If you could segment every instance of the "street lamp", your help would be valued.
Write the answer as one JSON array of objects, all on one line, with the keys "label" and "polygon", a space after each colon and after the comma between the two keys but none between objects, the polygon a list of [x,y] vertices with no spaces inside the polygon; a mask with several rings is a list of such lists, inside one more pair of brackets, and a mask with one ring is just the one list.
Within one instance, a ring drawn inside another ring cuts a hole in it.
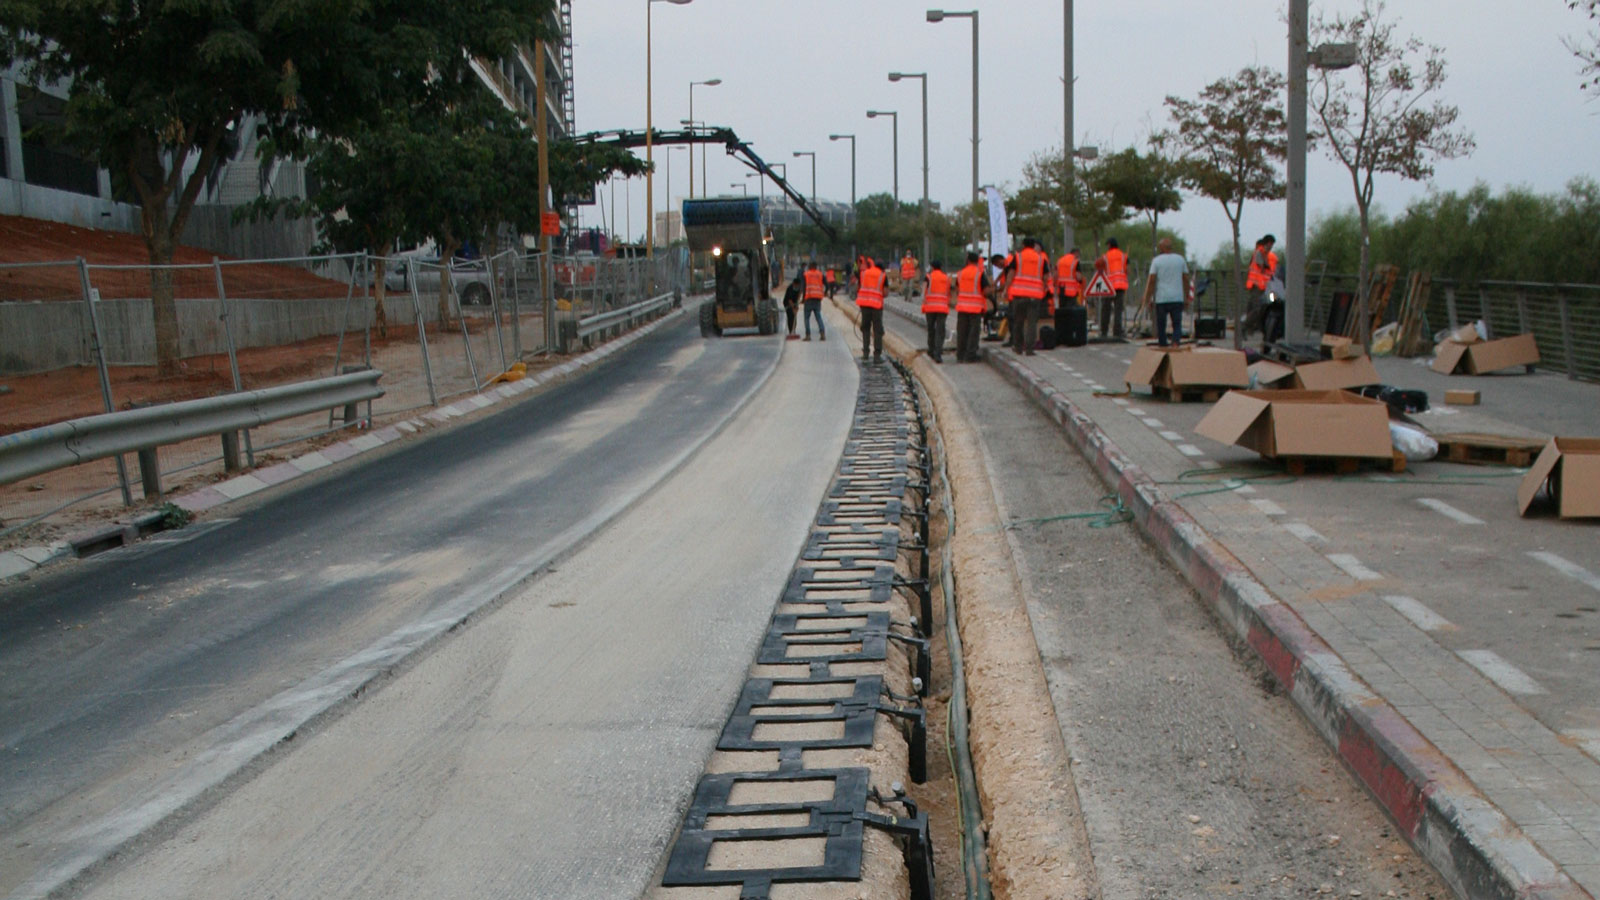
[{"label": "street lamp", "polygon": [[929,197],[928,128],[928,82],[926,73],[908,73],[892,72],[887,76],[891,82],[898,82],[904,79],[917,79],[921,81],[922,106],[922,163],[923,189],[921,205],[921,215],[924,234],[922,259],[925,265],[929,257],[929,247],[930,239],[928,227]]},{"label": "street lamp", "polygon": [[[926,14],[926,20],[931,23],[938,23],[947,18],[971,18],[972,24],[972,184],[974,211],[978,203],[980,186],[979,176],[979,10],[963,11],[950,11],[929,9]],[[975,229],[972,242],[977,245],[977,233]]]},{"label": "street lamp", "polygon": [[[665,185],[665,195],[666,225],[667,233],[664,243],[670,246],[674,239],[671,218],[672,207],[671,200],[671,175],[670,171],[671,153],[675,151],[686,150],[686,147],[679,145],[670,145],[665,148],[666,152],[664,169]],[[690,161],[690,170],[692,175],[692,155]]]},{"label": "street lamp", "polygon": [[833,134],[828,137],[830,141],[849,139],[851,147],[851,195],[852,219],[854,219],[857,193],[856,184],[856,134]]},{"label": "street lamp", "polygon": [[653,45],[653,5],[658,2],[667,2],[676,5],[687,5],[692,0],[647,0],[647,105],[646,139],[647,161],[647,209],[651,210],[651,214],[647,216],[647,256],[653,257],[654,244],[653,225],[653,63],[652,57]]},{"label": "street lamp", "polygon": [[891,117],[893,126],[893,142],[892,146],[893,162],[893,192],[897,206],[899,201],[898,174],[898,111],[881,111],[869,110],[866,114],[867,118],[871,119],[883,116]]},{"label": "street lamp", "polygon": [[[722,84],[721,78],[713,78],[703,81],[691,81],[689,87],[689,120],[691,127],[694,120],[694,96],[693,89],[697,86],[704,86],[713,87]],[[690,175],[690,197],[694,197],[693,175],[692,158],[691,156]],[[703,191],[707,186],[703,177],[702,184]]]},{"label": "street lamp", "polygon": [[764,192],[765,180],[765,174],[758,171],[745,174],[745,179],[754,178],[758,178],[759,204],[759,213],[758,218],[759,222],[762,226],[764,234],[765,223],[764,219],[765,213],[765,196]]},{"label": "street lamp", "polygon": [[814,206],[816,202],[816,155],[815,151],[795,151],[792,156],[796,158],[804,157],[810,157],[811,169],[811,193],[810,198]]},{"label": "street lamp", "polygon": [[743,196],[748,197],[748,186],[747,182],[742,181],[735,183],[730,183],[730,188],[738,188],[742,190]]}]

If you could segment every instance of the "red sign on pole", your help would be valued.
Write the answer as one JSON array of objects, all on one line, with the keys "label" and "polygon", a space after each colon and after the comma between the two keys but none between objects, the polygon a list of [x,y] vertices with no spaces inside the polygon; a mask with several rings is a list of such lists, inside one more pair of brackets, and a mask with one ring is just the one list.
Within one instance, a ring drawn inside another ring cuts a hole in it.
[{"label": "red sign on pole", "polygon": [[550,212],[542,213],[541,226],[541,234],[548,236],[558,236],[561,232],[561,220],[559,212]]}]

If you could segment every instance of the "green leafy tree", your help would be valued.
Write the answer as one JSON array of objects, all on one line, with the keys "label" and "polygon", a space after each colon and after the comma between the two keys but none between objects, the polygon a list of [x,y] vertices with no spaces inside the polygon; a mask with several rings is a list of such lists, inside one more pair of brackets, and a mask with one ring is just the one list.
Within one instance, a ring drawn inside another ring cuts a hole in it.
[{"label": "green leafy tree", "polygon": [[1414,182],[1432,178],[1434,161],[1468,155],[1475,146],[1470,134],[1453,128],[1460,110],[1436,98],[1446,79],[1445,53],[1441,47],[1424,45],[1418,38],[1397,36],[1395,21],[1385,20],[1385,0],[1363,0],[1357,12],[1318,17],[1312,24],[1312,42],[1354,43],[1358,51],[1358,63],[1349,70],[1319,70],[1309,99],[1319,124],[1317,137],[1330,157],[1344,166],[1350,177],[1360,222],[1362,243],[1358,272],[1358,333],[1369,340],[1368,305],[1370,258],[1370,216],[1377,174],[1392,174]]},{"label": "green leafy tree", "polygon": [[[1179,160],[1169,155],[1167,148],[1173,139],[1168,135],[1159,134],[1152,138],[1147,153],[1132,147],[1104,156],[1094,169],[1094,181],[1124,207],[1145,216],[1149,224],[1149,245],[1152,249],[1159,238],[1159,218],[1162,213],[1177,211],[1183,204],[1179,188],[1182,181],[1182,171]],[[1130,242],[1129,246],[1139,246]]]},{"label": "green leafy tree", "polygon": [[1068,161],[1063,148],[1054,148],[1036,154],[1025,164],[1023,185],[1015,194],[1009,211],[1014,233],[1030,235],[1041,238],[1060,233],[1065,217],[1070,217],[1075,229],[1087,230],[1093,236],[1096,253],[1108,228],[1129,218],[1128,206],[1102,180],[1103,162]]},{"label": "green leafy tree", "polygon": [[[1220,203],[1231,226],[1233,247],[1232,285],[1241,285],[1240,221],[1244,204],[1251,200],[1269,200],[1283,197],[1285,186],[1279,175],[1278,163],[1286,157],[1286,118],[1281,105],[1285,82],[1281,74],[1264,67],[1246,67],[1234,76],[1210,83],[1195,100],[1168,96],[1165,100],[1176,129],[1172,137],[1174,147],[1181,155],[1180,167],[1184,185]],[[1242,309],[1236,311],[1234,345],[1241,344]]]},{"label": "green leafy tree", "polygon": [[158,371],[169,375],[179,368],[179,335],[169,262],[206,180],[217,170],[242,120],[255,116],[263,133],[287,149],[317,132],[338,133],[348,122],[370,118],[386,107],[411,105],[428,96],[459,93],[469,80],[471,56],[498,57],[537,34],[553,0],[475,0],[469,13],[447,0],[215,0],[208,2],[64,2],[60,0],[9,0],[0,6],[0,64],[20,63],[23,77],[42,83],[63,82],[71,84],[60,137],[93,155],[110,172],[118,192],[135,197],[141,209],[141,230],[149,256]]}]

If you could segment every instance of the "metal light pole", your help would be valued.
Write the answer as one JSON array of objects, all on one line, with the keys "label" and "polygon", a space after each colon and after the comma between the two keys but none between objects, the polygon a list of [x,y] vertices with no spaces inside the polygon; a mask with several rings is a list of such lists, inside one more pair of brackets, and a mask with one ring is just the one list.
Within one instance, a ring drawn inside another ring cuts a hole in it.
[{"label": "metal light pole", "polygon": [[[653,34],[652,15],[653,5],[657,2],[667,2],[677,5],[685,5],[692,0],[647,0],[647,111],[646,134],[647,165],[647,209],[653,210]],[[654,257],[653,213],[647,217],[647,256]],[[538,63],[543,66],[543,59]]]},{"label": "metal light pole", "polygon": [[[699,86],[716,86],[722,83],[721,78],[714,78],[703,81],[691,81],[689,87],[689,121],[691,125],[695,120],[693,107],[694,87]],[[693,198],[694,192],[692,155],[691,154],[690,167],[690,197]],[[702,178],[702,191],[706,190],[707,184]]]},{"label": "metal light pole", "polygon": [[[663,243],[670,246],[673,240],[673,232],[671,226],[671,214],[672,210],[671,197],[671,183],[670,162],[671,152],[688,149],[682,146],[667,146],[666,151],[664,171],[666,184],[665,197],[665,205],[667,235]],[[690,171],[692,175],[692,155],[690,165]]]},{"label": "metal light pole", "polygon": [[765,179],[765,174],[760,172],[752,172],[746,174],[745,179],[758,178],[759,204],[759,209],[758,222],[762,228],[764,237],[765,233],[765,195],[764,191]]},{"label": "metal light pole", "polygon": [[[1075,183],[1074,119],[1073,103],[1074,99],[1073,51],[1074,47],[1073,20],[1073,0],[1064,0],[1063,27],[1063,81],[1064,147],[1069,186]],[[1064,237],[1063,254],[1071,250],[1075,236],[1071,214],[1066,214],[1064,224]]]},{"label": "metal light pole", "polygon": [[[931,23],[940,22],[947,18],[970,18],[972,23],[972,194],[974,213],[980,197],[979,160],[979,14],[977,9],[963,12],[929,9],[926,14],[927,21]],[[974,216],[973,244],[975,248],[978,243],[978,228],[976,216]]]},{"label": "metal light pole", "polygon": [[857,197],[856,174],[856,136],[852,134],[843,135],[839,134],[834,134],[829,136],[830,141],[849,139],[851,146],[851,197],[852,219],[854,220]]},{"label": "metal light pole", "polygon": [[923,233],[922,261],[925,266],[930,258],[930,237],[928,225],[929,205],[928,109],[928,84],[927,73],[903,73],[895,72],[888,75],[890,82],[898,82],[904,79],[917,79],[921,80],[922,108],[922,164],[923,186],[921,205],[921,214]]},{"label": "metal light pole", "polygon": [[892,146],[893,160],[893,193],[897,205],[899,201],[898,168],[898,111],[877,111],[869,110],[866,114],[867,118],[871,119],[883,116],[891,117],[893,126],[893,142]]},{"label": "metal light pole", "polygon": [[748,197],[748,186],[747,182],[738,182],[736,183],[730,183],[730,188],[738,188],[742,190],[744,197]]},{"label": "metal light pole", "polygon": [[814,206],[816,202],[816,155],[815,151],[795,151],[792,156],[796,158],[805,157],[809,157],[811,165],[811,189],[810,200]]}]

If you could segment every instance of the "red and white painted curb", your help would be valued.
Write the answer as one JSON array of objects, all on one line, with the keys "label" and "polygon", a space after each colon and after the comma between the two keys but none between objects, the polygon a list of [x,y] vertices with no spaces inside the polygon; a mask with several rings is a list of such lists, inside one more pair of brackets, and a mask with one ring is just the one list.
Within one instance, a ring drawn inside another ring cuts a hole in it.
[{"label": "red and white painted curb", "polygon": [[[675,310],[619,338],[557,366],[459,400],[426,413],[305,454],[173,497],[171,502],[191,514],[206,511],[311,473],[469,414],[553,384],[567,381],[598,365],[685,312],[686,307]],[[46,546],[26,547],[0,553],[0,579],[28,572],[36,567],[73,554],[72,547],[81,535]],[[103,525],[94,531],[106,531]]]},{"label": "red and white painted curb", "polygon": [[1390,704],[1363,682],[1324,640],[1176,503],[1080,409],[1048,382],[1005,353],[986,352],[988,362],[1054,419],[1103,480],[1113,486],[1144,532],[1213,607],[1219,618],[1259,655],[1317,731],[1384,808],[1408,840],[1460,896],[1474,898],[1538,898],[1552,900],[1592,900],[1469,780],[1459,769]]}]

